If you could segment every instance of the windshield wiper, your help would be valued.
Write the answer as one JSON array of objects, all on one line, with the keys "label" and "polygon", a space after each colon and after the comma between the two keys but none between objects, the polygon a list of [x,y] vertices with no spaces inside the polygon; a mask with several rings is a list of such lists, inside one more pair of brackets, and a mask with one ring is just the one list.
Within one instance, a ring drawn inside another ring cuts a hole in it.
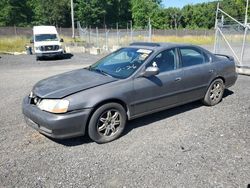
[{"label": "windshield wiper", "polygon": [[103,74],[103,75],[113,77],[106,72],[98,68],[92,68],[90,65],[89,69],[90,71],[94,70],[93,71]]}]

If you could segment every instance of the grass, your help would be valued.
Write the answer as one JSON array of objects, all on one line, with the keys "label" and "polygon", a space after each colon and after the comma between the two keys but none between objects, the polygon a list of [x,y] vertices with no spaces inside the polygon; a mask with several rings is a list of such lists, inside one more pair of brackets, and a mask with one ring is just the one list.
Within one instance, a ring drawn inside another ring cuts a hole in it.
[{"label": "grass", "polygon": [[[22,52],[26,50],[25,47],[26,46],[32,46],[34,45],[30,44],[30,38],[21,36],[22,37],[0,37],[0,53],[17,52]],[[72,39],[71,37],[64,37],[63,35],[62,39],[63,38],[65,43],[69,43],[80,42],[76,39]]]},{"label": "grass", "polygon": [[[153,42],[170,42],[183,43],[187,43],[201,45],[206,45],[213,44],[214,40],[214,36],[185,36],[181,37],[175,36],[153,36],[152,39]],[[24,37],[0,37],[0,53],[9,52],[21,52],[25,51],[25,46],[27,45],[31,45],[29,42],[30,38]],[[82,44],[83,41],[78,38],[73,39],[70,37],[61,36],[66,44],[69,43],[76,43]],[[130,37],[124,37],[120,39],[121,44],[131,43],[130,42]],[[109,38],[109,46],[116,45],[118,39],[114,38]],[[145,40],[142,36],[138,36],[134,38],[134,40],[138,41],[142,40],[141,41]],[[101,37],[100,39],[100,43],[105,43],[105,41],[101,41]]]},{"label": "grass", "polygon": [[28,45],[29,45],[29,39],[25,37],[0,37],[0,52],[20,52],[25,51],[25,46]]},{"label": "grass", "polygon": [[181,36],[183,37],[177,36],[154,36],[153,38],[152,36],[152,41],[155,42],[165,42],[182,43],[186,43],[198,45],[206,45],[213,44],[214,42],[214,36]]}]

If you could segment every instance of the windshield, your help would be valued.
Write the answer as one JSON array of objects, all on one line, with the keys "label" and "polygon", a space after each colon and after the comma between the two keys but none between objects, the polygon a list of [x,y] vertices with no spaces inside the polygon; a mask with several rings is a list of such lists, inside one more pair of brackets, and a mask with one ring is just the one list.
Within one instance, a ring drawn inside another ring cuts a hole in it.
[{"label": "windshield", "polygon": [[145,61],[152,52],[152,50],[145,49],[131,48],[122,48],[122,49],[110,54],[91,66],[89,68],[90,71],[94,71],[110,76],[123,79],[128,77],[134,73]]},{"label": "windshield", "polygon": [[57,35],[55,34],[38,34],[40,35],[35,35],[35,41],[39,42],[40,41],[58,41]]}]

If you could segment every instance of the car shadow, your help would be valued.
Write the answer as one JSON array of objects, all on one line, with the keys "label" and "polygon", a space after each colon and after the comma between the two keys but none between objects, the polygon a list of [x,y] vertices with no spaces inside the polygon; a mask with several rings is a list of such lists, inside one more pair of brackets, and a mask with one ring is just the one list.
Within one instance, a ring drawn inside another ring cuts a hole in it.
[{"label": "car shadow", "polygon": [[225,98],[233,94],[234,94],[234,92],[228,89],[225,89],[223,96],[223,98]]},{"label": "car shadow", "polygon": [[70,53],[64,53],[64,54],[60,56],[50,57],[44,57],[38,60],[41,61],[54,61],[57,60],[55,61],[60,60],[67,59],[71,59],[74,55]]},{"label": "car shadow", "polygon": [[[127,134],[132,130],[139,127],[145,126],[152,123],[159,121],[160,121],[163,119],[169,118],[169,117],[183,113],[188,111],[194,109],[204,106],[202,102],[200,100],[194,102],[179,106],[173,108],[158,112],[148,115],[142,117],[129,121],[122,135],[123,136]],[[233,94],[234,92],[230,90],[226,89],[224,92],[223,97],[223,99]]]},{"label": "car shadow", "polygon": [[69,147],[77,146],[79,145],[91,143],[93,142],[89,137],[87,134],[86,135],[78,137],[65,139],[56,139],[48,137],[47,138],[59,144]]},{"label": "car shadow", "polygon": [[[198,108],[204,106],[201,101],[197,101],[190,103],[176,107],[159,112],[158,112],[148,115],[129,121],[122,134],[121,137],[124,136],[134,129],[141,127],[146,126],[150,124],[179,114],[184,113],[190,110]],[[49,139],[59,144],[70,147],[91,143],[93,142],[86,133],[86,135],[85,135],[80,137],[60,140],[51,138],[49,138]],[[223,98],[225,98],[233,94],[234,92],[230,90],[226,89],[224,93]]]},{"label": "car shadow", "polygon": [[148,115],[142,117],[129,121],[122,135],[123,136],[127,134],[134,129],[141,127],[146,126],[150,124],[173,116],[176,115],[186,112],[190,110],[198,108],[204,105],[199,101],[195,101],[195,102],[190,103],[176,107],[162,111],[158,112]]}]

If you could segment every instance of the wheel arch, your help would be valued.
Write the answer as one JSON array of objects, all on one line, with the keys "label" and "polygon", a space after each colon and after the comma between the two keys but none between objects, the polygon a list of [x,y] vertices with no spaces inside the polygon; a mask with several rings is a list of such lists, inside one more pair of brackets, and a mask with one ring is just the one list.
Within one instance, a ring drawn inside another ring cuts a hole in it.
[{"label": "wheel arch", "polygon": [[207,90],[212,83],[214,81],[217,79],[221,79],[223,81],[224,85],[226,81],[224,77],[220,75],[217,76],[211,80],[209,84]]},{"label": "wheel arch", "polygon": [[215,80],[218,79],[222,79],[222,80],[225,85],[225,78],[222,76],[217,76],[217,77],[213,79],[211,83]]},{"label": "wheel arch", "polygon": [[125,110],[127,115],[128,120],[130,116],[130,112],[129,109],[127,105],[123,100],[115,98],[109,98],[111,99],[107,99],[100,102],[95,105],[94,106],[90,113],[90,115],[88,117],[87,124],[86,122],[85,134],[87,129],[88,131],[89,122],[94,112],[101,106],[108,103],[117,103],[121,105]]}]

